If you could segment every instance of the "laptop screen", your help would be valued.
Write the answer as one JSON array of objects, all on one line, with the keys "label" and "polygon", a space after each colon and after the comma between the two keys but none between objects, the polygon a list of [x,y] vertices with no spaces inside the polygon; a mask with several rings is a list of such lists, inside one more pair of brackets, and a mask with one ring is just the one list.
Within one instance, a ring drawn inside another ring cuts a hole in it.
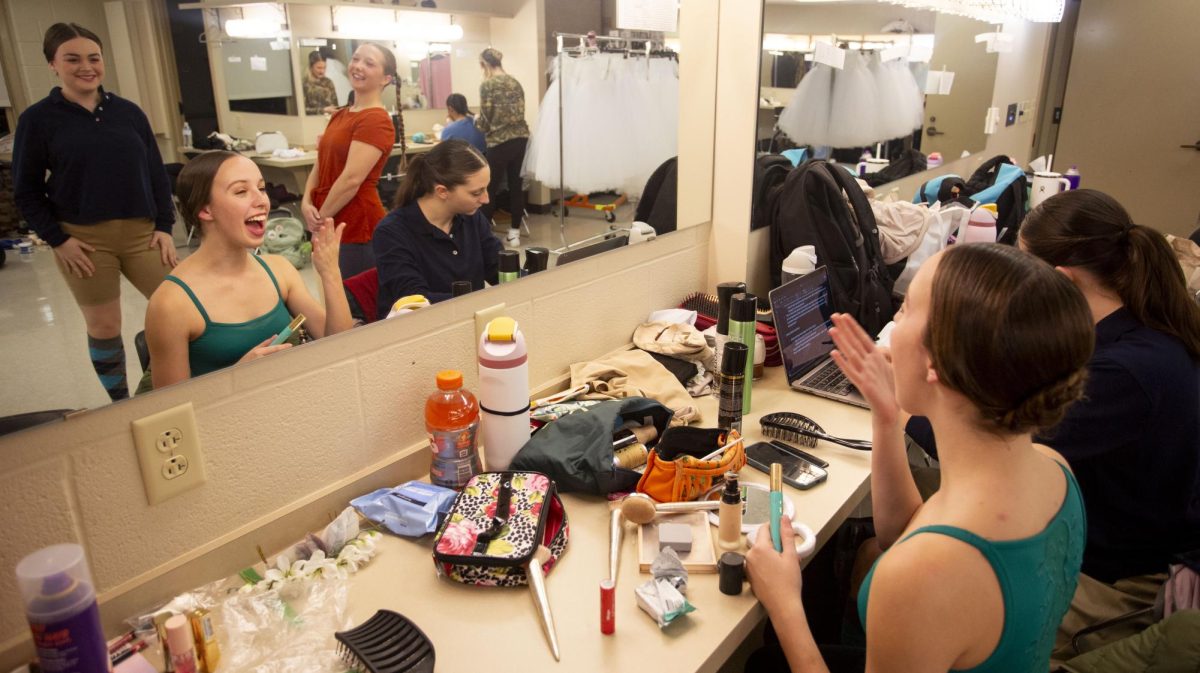
[{"label": "laptop screen", "polygon": [[829,300],[830,294],[826,267],[822,267],[793,280],[771,291],[769,295],[774,317],[774,321],[789,382],[796,380],[826,358],[833,349],[833,344],[827,330],[832,326],[831,317],[833,312]]}]

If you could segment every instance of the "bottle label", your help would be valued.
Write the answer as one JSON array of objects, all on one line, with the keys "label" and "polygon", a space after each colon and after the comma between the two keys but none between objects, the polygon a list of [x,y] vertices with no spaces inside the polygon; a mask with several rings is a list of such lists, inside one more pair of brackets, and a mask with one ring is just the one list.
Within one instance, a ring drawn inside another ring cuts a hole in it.
[{"label": "bottle label", "polygon": [[478,420],[465,428],[453,430],[432,430],[428,432],[430,447],[436,460],[458,460],[470,458],[476,454],[476,448]]},{"label": "bottle label", "polygon": [[722,429],[732,429],[741,432],[742,425],[743,399],[743,386],[744,376],[724,374],[720,379],[718,406],[718,427]]},{"label": "bottle label", "polygon": [[41,670],[48,672],[106,673],[110,670],[108,652],[101,625],[97,602],[93,601],[89,607],[77,614],[53,623],[41,623],[30,619],[29,623]]}]

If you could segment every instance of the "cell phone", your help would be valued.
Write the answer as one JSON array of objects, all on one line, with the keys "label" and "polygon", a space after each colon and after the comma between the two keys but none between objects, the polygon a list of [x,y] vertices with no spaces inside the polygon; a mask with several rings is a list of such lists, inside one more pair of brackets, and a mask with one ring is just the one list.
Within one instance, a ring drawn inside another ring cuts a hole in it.
[{"label": "cell phone", "polygon": [[271,341],[270,346],[282,345],[304,322],[305,318],[303,314],[297,314],[285,329],[283,330]]},{"label": "cell phone", "polygon": [[771,463],[779,463],[782,467],[784,482],[800,490],[806,490],[824,481],[828,476],[826,470],[801,456],[767,442],[758,442],[747,447],[745,451],[748,464],[769,475]]}]

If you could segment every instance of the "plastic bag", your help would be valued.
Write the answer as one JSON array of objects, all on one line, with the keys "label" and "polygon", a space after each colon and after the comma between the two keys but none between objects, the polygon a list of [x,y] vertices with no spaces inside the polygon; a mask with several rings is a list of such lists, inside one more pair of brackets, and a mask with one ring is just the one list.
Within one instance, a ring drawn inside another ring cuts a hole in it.
[{"label": "plastic bag", "polygon": [[270,591],[232,594],[226,597],[218,611],[225,638],[221,668],[225,670],[258,673],[343,673],[347,667],[338,658],[334,633],[352,626],[346,615],[348,584],[337,576],[318,580],[287,582]]}]

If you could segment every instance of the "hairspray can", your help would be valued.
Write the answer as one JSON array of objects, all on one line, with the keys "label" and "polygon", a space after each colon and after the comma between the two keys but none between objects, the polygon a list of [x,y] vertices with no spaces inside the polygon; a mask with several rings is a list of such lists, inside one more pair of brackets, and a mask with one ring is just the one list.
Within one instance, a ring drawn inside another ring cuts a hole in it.
[{"label": "hairspray can", "polygon": [[757,299],[755,295],[747,293],[738,293],[731,298],[729,325],[729,342],[739,342],[746,346],[747,352],[744,370],[742,414],[748,414],[751,410],[751,395],[755,344]]},{"label": "hairspray can", "polygon": [[26,556],[17,564],[16,575],[41,670],[49,672],[107,673],[110,669],[110,661],[93,586],[83,549],[79,544],[60,544],[44,548]]},{"label": "hairspray can", "polygon": [[520,275],[520,257],[518,252],[514,250],[501,250],[498,254],[498,280],[501,284],[517,280]]},{"label": "hairspray can", "polygon": [[718,309],[717,313],[716,334],[714,346],[716,361],[720,362],[724,345],[728,339],[729,333],[730,302],[733,295],[746,292],[746,286],[744,282],[724,282],[717,285]]},{"label": "hairspray can", "polygon": [[514,319],[504,316],[491,320],[481,335],[478,350],[478,360],[482,440],[487,468],[494,471],[508,469],[513,458],[530,437],[529,409],[530,395],[526,342]]},{"label": "hairspray can", "polygon": [[734,429],[740,433],[742,428],[742,410],[746,363],[748,355],[748,348],[742,343],[732,341],[726,344],[721,361],[718,408],[718,427],[722,429]]}]

